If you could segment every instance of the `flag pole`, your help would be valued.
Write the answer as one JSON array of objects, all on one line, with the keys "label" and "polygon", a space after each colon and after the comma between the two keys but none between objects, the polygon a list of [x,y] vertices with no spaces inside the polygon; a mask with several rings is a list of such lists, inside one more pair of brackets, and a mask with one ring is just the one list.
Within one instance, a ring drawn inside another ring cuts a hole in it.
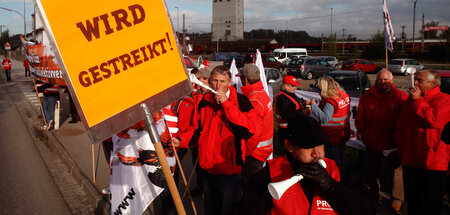
[{"label": "flag pole", "polygon": [[[182,167],[181,162],[177,153],[175,146],[172,144],[171,144],[174,151],[174,153],[176,158],[177,164],[179,168],[182,178],[186,188],[186,190],[190,199],[191,205],[193,209],[194,215],[198,215],[197,214],[196,208],[194,202],[190,193],[189,187],[189,183],[187,183],[186,177],[185,177],[183,168]],[[171,133],[169,132],[171,139],[173,138]],[[183,196],[184,198],[184,195]]]},{"label": "flag pole", "polygon": [[387,71],[388,69],[388,50],[386,47],[386,67],[385,67]]},{"label": "flag pole", "polygon": [[95,172],[96,174],[95,161],[95,157],[94,153],[95,149],[94,148],[94,144],[91,144],[92,157],[93,175],[93,182],[95,185],[96,181],[96,176]]},{"label": "flag pole", "polygon": [[154,145],[154,147],[166,181],[173,200],[179,215],[186,215],[186,213],[183,205],[171,171],[165,155],[164,150],[160,141],[157,130],[150,112],[144,102],[141,106],[143,110],[145,116],[145,120],[147,128],[150,138]]},{"label": "flag pole", "polygon": [[43,117],[44,123],[46,126],[47,124],[46,119],[43,108],[42,103],[42,102],[39,96],[38,87],[36,86],[36,82],[34,76],[32,79],[33,83],[37,98],[39,102],[41,113]]}]

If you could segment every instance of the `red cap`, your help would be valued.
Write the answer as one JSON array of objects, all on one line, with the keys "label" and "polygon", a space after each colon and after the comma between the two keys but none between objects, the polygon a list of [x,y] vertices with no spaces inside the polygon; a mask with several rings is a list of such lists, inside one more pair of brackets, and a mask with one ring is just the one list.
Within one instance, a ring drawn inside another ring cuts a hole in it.
[{"label": "red cap", "polygon": [[294,86],[298,86],[301,84],[297,82],[297,80],[294,76],[290,75],[285,75],[287,76],[284,76],[283,80],[283,84],[290,84]]}]

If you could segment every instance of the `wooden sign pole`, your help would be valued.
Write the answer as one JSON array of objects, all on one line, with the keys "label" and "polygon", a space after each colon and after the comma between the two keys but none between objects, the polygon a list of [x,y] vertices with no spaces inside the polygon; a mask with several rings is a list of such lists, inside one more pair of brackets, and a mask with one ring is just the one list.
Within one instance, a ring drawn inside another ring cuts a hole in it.
[{"label": "wooden sign pole", "polygon": [[144,112],[146,125],[150,138],[154,145],[155,150],[160,164],[163,171],[164,176],[167,183],[175,205],[179,215],[185,215],[186,213],[183,205],[177,188],[174,180],[163,149],[159,136],[152,117],[145,103],[141,105]]}]

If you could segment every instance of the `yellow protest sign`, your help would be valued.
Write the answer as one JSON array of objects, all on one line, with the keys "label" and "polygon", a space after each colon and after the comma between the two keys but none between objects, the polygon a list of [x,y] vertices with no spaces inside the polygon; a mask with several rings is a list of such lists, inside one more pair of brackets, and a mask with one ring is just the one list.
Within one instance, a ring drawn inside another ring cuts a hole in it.
[{"label": "yellow protest sign", "polygon": [[[102,131],[98,138],[105,136],[109,133],[119,131],[140,119],[140,113],[127,113],[127,111],[134,111],[139,103],[146,102],[149,107],[161,108],[180,97],[189,93],[191,89],[184,68],[163,0],[143,1],[121,1],[117,0],[79,1],[69,4],[65,1],[53,0],[41,0],[37,3],[51,38],[58,51],[58,59],[66,72],[64,76],[72,93],[76,95],[77,106],[82,110],[83,120],[89,129]],[[118,117],[117,123],[121,123],[129,125],[116,125],[110,120]],[[113,131],[104,132],[105,128]]]}]

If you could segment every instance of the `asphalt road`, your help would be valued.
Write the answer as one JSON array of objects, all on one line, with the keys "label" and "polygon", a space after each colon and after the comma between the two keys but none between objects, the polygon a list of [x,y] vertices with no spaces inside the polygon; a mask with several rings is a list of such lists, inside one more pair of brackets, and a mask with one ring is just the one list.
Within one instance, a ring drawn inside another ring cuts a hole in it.
[{"label": "asphalt road", "polygon": [[68,207],[57,188],[53,179],[44,161],[34,143],[32,137],[27,128],[21,115],[10,94],[18,93],[16,88],[11,86],[15,85],[13,78],[13,82],[5,82],[4,74],[2,70],[2,78],[0,81],[0,133],[2,136],[0,139],[0,156],[2,161],[0,163],[0,172],[1,176],[0,185],[0,214],[71,214]]}]

